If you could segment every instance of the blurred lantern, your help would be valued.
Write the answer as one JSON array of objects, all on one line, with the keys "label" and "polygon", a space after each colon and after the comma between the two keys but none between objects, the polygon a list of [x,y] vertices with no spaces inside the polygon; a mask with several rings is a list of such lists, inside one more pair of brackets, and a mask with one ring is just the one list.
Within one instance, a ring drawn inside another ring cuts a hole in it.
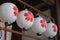
[{"label": "blurred lantern", "polygon": [[2,30],[0,30],[0,40],[4,40],[4,31]]},{"label": "blurred lantern", "polygon": [[57,25],[51,22],[47,24],[47,29],[44,33],[45,36],[51,38],[52,38],[57,34],[58,28],[57,30]]},{"label": "blurred lantern", "polygon": [[46,29],[47,25],[46,20],[41,17],[36,17],[34,20],[34,22],[31,28],[33,32],[34,32],[41,35]]},{"label": "blurred lantern", "polygon": [[0,8],[0,16],[2,19],[2,21],[10,23],[10,24],[14,22],[17,18],[18,14],[18,10],[17,6],[12,3],[10,3],[6,2],[8,3],[3,3]]},{"label": "blurred lantern", "polygon": [[20,12],[18,16],[17,21],[18,26],[24,30],[26,30],[31,27],[34,21],[34,17],[32,13],[33,12],[31,12],[27,10],[24,10]]},{"label": "blurred lantern", "polygon": [[2,38],[5,39],[2,37],[3,33],[2,30],[0,30],[0,40],[2,40]]}]

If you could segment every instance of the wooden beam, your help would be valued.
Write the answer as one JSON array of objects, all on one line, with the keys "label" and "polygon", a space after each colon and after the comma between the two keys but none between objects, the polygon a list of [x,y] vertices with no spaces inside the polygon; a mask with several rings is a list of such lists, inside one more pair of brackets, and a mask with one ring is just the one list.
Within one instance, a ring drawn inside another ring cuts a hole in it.
[{"label": "wooden beam", "polygon": [[38,8],[44,6],[45,4],[46,3],[42,3],[34,6],[34,7]]},{"label": "wooden beam", "polygon": [[21,0],[16,0],[28,7],[32,9],[40,14],[41,14],[51,19],[54,19],[55,20],[53,17],[49,16],[45,13],[44,13],[36,8],[23,1]]},{"label": "wooden beam", "polygon": [[58,25],[58,32],[57,39],[60,40],[60,2],[59,4],[60,0],[56,0],[56,5],[57,13]]},{"label": "wooden beam", "polygon": [[[14,35],[16,35],[18,34],[18,36],[20,35],[31,38],[41,40],[43,40],[43,38],[38,36],[26,33],[19,32],[14,30],[12,30],[8,28],[2,27],[0,25],[0,29],[6,31],[11,32],[16,34]],[[13,40],[16,40],[16,37],[15,36]],[[18,38],[20,38],[21,37],[19,37],[17,38],[17,40],[19,39]]]},{"label": "wooden beam", "polygon": [[44,1],[50,5],[53,6],[55,4],[55,0],[42,0]]}]

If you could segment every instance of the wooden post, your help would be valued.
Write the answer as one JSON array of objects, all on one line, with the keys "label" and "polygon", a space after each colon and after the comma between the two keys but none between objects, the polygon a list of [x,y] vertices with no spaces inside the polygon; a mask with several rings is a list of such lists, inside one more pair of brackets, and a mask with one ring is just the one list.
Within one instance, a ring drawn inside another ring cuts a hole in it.
[{"label": "wooden post", "polygon": [[58,25],[58,29],[59,31],[58,30],[57,40],[60,40],[60,2],[59,4],[60,0],[56,0],[56,5],[57,13]]},{"label": "wooden post", "polygon": [[[12,33],[12,35],[11,40],[22,40],[22,36],[20,35],[19,35]],[[21,30],[17,25],[15,21],[12,25],[13,26],[12,29],[19,32],[22,32],[22,28]]]}]

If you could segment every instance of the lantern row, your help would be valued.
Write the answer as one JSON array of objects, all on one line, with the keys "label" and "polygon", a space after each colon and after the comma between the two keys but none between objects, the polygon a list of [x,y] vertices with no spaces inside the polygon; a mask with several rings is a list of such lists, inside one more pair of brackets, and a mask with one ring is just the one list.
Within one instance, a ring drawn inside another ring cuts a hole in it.
[{"label": "lantern row", "polygon": [[38,35],[41,35],[42,33],[47,37],[52,38],[57,34],[58,30],[57,25],[56,24],[51,22],[51,20],[48,24],[45,19],[40,16],[35,18],[34,17],[33,13],[30,11],[26,9],[19,12],[18,13],[18,9],[16,5],[12,3],[6,2],[8,3],[3,3],[0,7],[0,17],[3,22],[8,22],[6,23],[10,24],[16,21],[18,26],[25,31],[27,31],[30,27],[32,31]]}]

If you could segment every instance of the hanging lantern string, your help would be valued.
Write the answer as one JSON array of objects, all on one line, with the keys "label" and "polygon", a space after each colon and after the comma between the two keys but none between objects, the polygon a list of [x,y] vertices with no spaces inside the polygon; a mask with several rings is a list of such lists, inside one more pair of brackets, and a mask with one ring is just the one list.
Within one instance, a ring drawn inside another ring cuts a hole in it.
[{"label": "hanging lantern string", "polygon": [[29,34],[19,32],[9,29],[4,27],[0,27],[0,29],[6,31],[14,33],[20,35],[32,38],[40,40],[44,40],[43,39],[37,36],[36,36]]},{"label": "hanging lantern string", "polygon": [[50,19],[54,19],[55,20],[53,17],[49,16],[45,13],[44,13],[36,8],[23,1],[22,0],[18,0],[19,2],[32,9],[38,12],[38,13],[50,18]]}]

